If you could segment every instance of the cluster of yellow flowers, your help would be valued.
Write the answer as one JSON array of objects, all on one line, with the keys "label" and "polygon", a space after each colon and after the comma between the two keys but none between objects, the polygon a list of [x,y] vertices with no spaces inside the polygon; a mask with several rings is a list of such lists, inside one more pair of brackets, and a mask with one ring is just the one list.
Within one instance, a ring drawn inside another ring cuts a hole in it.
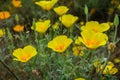
[{"label": "cluster of yellow flowers", "polygon": [[[60,35],[56,37],[48,43],[48,47],[52,49],[57,52],[64,52],[71,43],[73,42],[72,39],[66,37],[68,36],[65,35]],[[79,17],[74,16],[70,14],[65,14],[69,9],[68,7],[64,6],[57,6],[59,7],[55,7],[53,10],[60,16],[59,19],[65,27],[69,28],[69,27],[73,25],[78,18]],[[40,21],[39,21],[34,24],[36,25],[31,27],[31,28],[36,31],[40,33],[45,33],[50,26],[51,26],[50,22],[52,21],[48,20],[44,20],[44,21],[42,20]],[[53,0],[49,1],[43,1],[35,2],[35,4],[36,4],[42,8],[43,9],[48,11],[52,9],[54,5],[59,1],[57,0]],[[53,24],[53,28],[55,29],[59,27],[57,26],[59,26],[57,22],[56,22],[54,26]]]},{"label": "cluster of yellow flowers", "polygon": [[[79,17],[74,16],[70,14],[66,14],[69,9],[68,7],[64,6],[57,6],[59,7],[55,7],[53,10],[60,16],[59,19],[64,26],[68,28],[73,25],[78,18]],[[32,27],[33,31],[34,30],[41,33],[45,33],[50,26],[50,22],[52,21],[48,20],[50,21],[46,20],[44,21],[40,21],[36,22],[34,27],[36,27],[33,29],[33,26]],[[58,2],[58,0],[44,1],[46,0],[42,1],[35,2],[35,4],[36,4],[42,8],[43,9],[48,11],[52,9],[54,5]],[[56,25],[52,27],[55,29],[56,27],[57,29],[59,25],[57,23],[57,27]]]},{"label": "cluster of yellow flowers", "polygon": [[[48,43],[48,47],[57,52],[64,52],[69,46],[73,41],[73,40],[69,38],[68,39],[66,35],[59,35],[49,42]],[[19,48],[15,50],[14,49],[13,55],[17,58],[13,59],[19,61],[23,62],[26,62],[31,58],[36,55],[36,51],[35,48],[34,48],[31,46],[28,46],[24,47],[24,49]],[[73,25],[72,24],[79,18],[74,16],[70,14],[63,15],[69,10],[66,6],[60,6],[55,8],[54,7],[54,11],[60,16],[62,16],[59,19],[63,24],[65,27],[69,27]],[[31,29],[36,31],[40,33],[45,33],[47,30],[51,25],[51,20],[47,19],[49,20],[44,20],[40,19],[40,20],[34,23],[36,24],[32,26]],[[59,1],[57,0],[53,0],[49,1],[43,1],[35,2],[35,4],[36,4],[45,10],[47,10],[48,11],[52,9],[54,5]],[[19,32],[23,31],[24,30],[24,26],[20,25],[16,25],[13,29],[14,31]],[[58,27],[58,23],[54,23],[56,24],[52,27],[56,28]],[[16,2],[16,4],[17,6],[19,2]],[[21,52],[22,50],[22,54]]]},{"label": "cluster of yellow flowers", "polygon": [[[36,49],[32,46],[31,45],[27,45],[29,46],[25,46],[22,50],[22,48],[15,49],[13,52],[13,56],[17,57],[12,60],[22,61],[20,62],[26,62],[36,55],[37,53]],[[63,35],[59,35],[61,36],[58,36],[48,43],[48,47],[52,49],[57,52],[64,52],[71,43],[73,42],[72,39],[67,38],[67,36]]]},{"label": "cluster of yellow flowers", "polygon": [[110,27],[108,23],[102,23],[100,24],[96,21],[88,21],[84,26],[82,21],[81,28],[82,32],[81,33],[81,38],[79,35],[78,37],[75,41],[75,44],[79,46],[81,46],[79,50],[79,48],[75,48],[78,46],[73,47],[72,51],[73,49],[73,54],[77,56],[79,56],[77,55],[83,56],[84,52],[84,50],[81,45],[82,42],[87,48],[91,49],[95,49],[106,44],[108,40],[108,36],[105,34],[103,32],[108,30]]},{"label": "cluster of yellow flowers", "polygon": [[[107,73],[111,74],[115,74],[119,71],[118,70],[116,67],[115,68],[113,63],[109,61],[106,66],[104,70],[103,69],[103,74],[107,74]],[[104,65],[100,64],[99,62],[95,62],[94,65],[96,68],[97,73],[98,72],[102,69]]]},{"label": "cluster of yellow flowers", "polygon": [[91,49],[95,49],[106,44],[108,40],[108,36],[106,34],[102,33],[110,28],[110,27],[108,23],[102,23],[100,24],[96,21],[88,21],[90,22],[85,22],[87,23],[83,26],[81,28],[82,31],[81,34],[82,37],[79,37],[79,39],[87,48]]}]

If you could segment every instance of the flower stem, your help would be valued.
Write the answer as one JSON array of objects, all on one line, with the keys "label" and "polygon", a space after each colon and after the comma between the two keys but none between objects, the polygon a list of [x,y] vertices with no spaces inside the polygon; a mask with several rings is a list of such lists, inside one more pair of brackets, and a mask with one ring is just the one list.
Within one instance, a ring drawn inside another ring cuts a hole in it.
[{"label": "flower stem", "polygon": [[69,30],[70,30],[70,38],[72,38],[73,26],[71,26]]},{"label": "flower stem", "polygon": [[1,59],[0,62],[11,74],[12,74],[16,80],[19,80],[17,77],[10,69]]},{"label": "flower stem", "polygon": [[115,26],[115,30],[113,42],[115,43],[116,42],[117,32],[117,26]]},{"label": "flower stem", "polygon": [[100,72],[100,80],[102,78],[102,74],[105,68],[106,67],[110,57],[111,53],[112,52],[108,51],[108,57],[106,61],[105,62],[105,63],[102,68]]}]

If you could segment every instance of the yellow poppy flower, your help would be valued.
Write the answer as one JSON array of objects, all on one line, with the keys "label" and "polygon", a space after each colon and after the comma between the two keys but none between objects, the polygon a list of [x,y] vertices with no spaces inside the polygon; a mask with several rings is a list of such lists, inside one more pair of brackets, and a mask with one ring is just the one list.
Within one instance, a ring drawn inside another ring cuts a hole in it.
[{"label": "yellow poppy flower", "polygon": [[66,15],[61,15],[63,16],[59,17],[59,19],[65,27],[69,28],[71,26],[75,23],[76,20],[77,22],[78,17],[76,16],[74,16],[70,14],[64,14]]},{"label": "yellow poppy flower", "polygon": [[0,29],[0,36],[1,38],[4,34],[5,36],[5,30],[4,29]]},{"label": "yellow poppy flower", "polygon": [[6,19],[10,17],[11,16],[9,12],[7,11],[1,11],[0,14],[0,19]]},{"label": "yellow poppy flower", "polygon": [[46,21],[39,21],[35,23],[35,29],[33,26],[30,28],[40,33],[45,33],[50,26],[51,25],[50,22],[52,21],[48,20],[44,20]]},{"label": "yellow poppy flower", "polygon": [[22,7],[21,0],[12,0],[12,3],[14,7]]},{"label": "yellow poppy flower", "polygon": [[16,32],[22,32],[24,30],[24,26],[22,25],[17,25],[13,27],[13,30]]},{"label": "yellow poppy flower", "polygon": [[86,25],[81,27],[81,30],[91,30],[95,32],[102,32],[107,31],[110,27],[108,23],[102,23],[100,24],[96,21],[90,21],[86,23]]},{"label": "yellow poppy flower", "polygon": [[84,78],[76,78],[78,79],[74,79],[77,80],[87,80]]},{"label": "yellow poppy flower", "polygon": [[31,45],[27,45],[29,46],[25,46],[22,50],[22,48],[15,49],[13,52],[13,56],[17,57],[12,60],[22,61],[20,62],[26,62],[36,55],[37,53],[36,49],[32,46]]},{"label": "yellow poppy flower", "polygon": [[[105,45],[108,40],[108,36],[106,34],[102,33],[96,33],[92,31],[89,31],[85,30],[87,31],[82,31],[81,33],[82,39],[80,36],[80,41],[87,47],[91,49],[95,49],[101,46]],[[91,37],[91,35],[92,35],[92,36]]]},{"label": "yellow poppy flower", "polygon": [[59,52],[64,52],[67,48],[73,41],[72,39],[68,38],[66,37],[68,36],[62,35],[55,37],[53,40],[49,41],[48,46],[50,48],[54,51]]},{"label": "yellow poppy flower", "polygon": [[54,8],[54,10],[57,14],[61,16],[62,15],[64,14],[69,10],[68,7],[64,6],[61,6]]},{"label": "yellow poppy flower", "polygon": [[43,8],[41,9],[47,10],[48,10],[48,11],[52,9],[54,5],[59,1],[57,0],[48,0],[50,1],[43,0],[43,1],[36,2],[34,3],[41,7]]}]

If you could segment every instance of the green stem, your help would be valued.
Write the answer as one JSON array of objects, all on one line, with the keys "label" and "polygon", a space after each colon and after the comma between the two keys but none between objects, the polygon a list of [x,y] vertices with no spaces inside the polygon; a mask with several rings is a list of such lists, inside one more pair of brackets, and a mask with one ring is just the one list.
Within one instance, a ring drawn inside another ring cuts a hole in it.
[{"label": "green stem", "polygon": [[92,51],[90,50],[89,50],[85,57],[86,60],[89,56],[90,56]]},{"label": "green stem", "polygon": [[116,42],[117,32],[117,26],[115,26],[115,30],[113,42],[115,43]]},{"label": "green stem", "polygon": [[86,22],[88,22],[88,14],[86,14]]},{"label": "green stem", "polygon": [[71,26],[69,30],[70,30],[70,38],[72,38],[73,26]]},{"label": "green stem", "polygon": [[116,39],[115,45],[116,44],[120,41],[120,37],[117,41]]},{"label": "green stem", "polygon": [[39,43],[38,39],[38,35],[37,32],[34,31],[35,35],[35,41],[38,46],[38,41]]},{"label": "green stem", "polygon": [[[91,63],[91,59],[92,61],[94,57],[94,50],[90,50],[88,55],[89,59],[89,63]],[[88,73],[89,80],[92,80],[92,76],[94,67],[92,65],[89,70],[89,75]]]},{"label": "green stem", "polygon": [[102,74],[105,68],[106,67],[110,57],[111,53],[112,52],[108,51],[108,55],[107,60],[106,60],[104,65],[103,65],[102,69],[99,74],[100,76],[100,80],[102,79]]},{"label": "green stem", "polygon": [[16,80],[19,80],[15,74],[14,75],[13,71],[11,71],[9,67],[1,60],[0,59],[0,63],[12,74],[12,77],[13,75]]},{"label": "green stem", "polygon": [[22,33],[20,33],[20,38],[22,42],[23,44],[25,39]]}]

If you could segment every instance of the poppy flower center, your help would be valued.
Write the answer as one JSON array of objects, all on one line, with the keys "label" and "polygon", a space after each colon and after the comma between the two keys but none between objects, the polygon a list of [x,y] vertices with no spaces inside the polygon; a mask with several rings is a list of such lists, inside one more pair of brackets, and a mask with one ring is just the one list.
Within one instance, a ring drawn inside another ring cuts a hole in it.
[{"label": "poppy flower center", "polygon": [[99,32],[99,30],[95,28],[91,29],[95,32]]},{"label": "poppy flower center", "polygon": [[87,40],[86,43],[88,46],[91,45],[99,45],[99,42],[95,40],[91,39],[93,40]]},{"label": "poppy flower center", "polygon": [[59,45],[54,49],[59,50],[63,50],[65,46],[64,44],[61,44]]},{"label": "poppy flower center", "polygon": [[26,54],[26,55],[21,56],[21,60],[26,61],[30,56],[30,54]]}]

